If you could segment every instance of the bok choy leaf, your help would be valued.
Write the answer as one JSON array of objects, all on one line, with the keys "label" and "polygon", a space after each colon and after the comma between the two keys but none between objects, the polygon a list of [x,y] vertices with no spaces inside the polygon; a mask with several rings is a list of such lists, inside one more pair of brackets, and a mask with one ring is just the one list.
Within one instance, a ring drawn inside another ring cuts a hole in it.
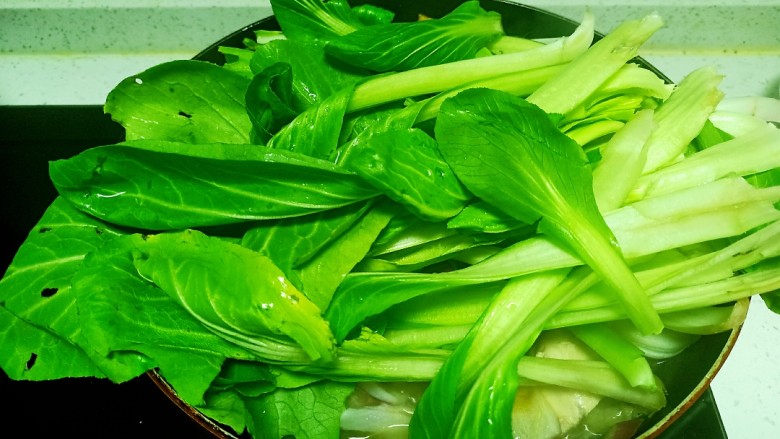
[{"label": "bok choy leaf", "polygon": [[126,140],[153,139],[200,143],[222,142],[227,143],[249,143],[249,134],[252,126],[244,105],[244,97],[250,79],[208,62],[183,60],[160,64],[120,82],[107,96],[104,111],[125,128]]},{"label": "bok choy leaf", "polygon": [[354,31],[330,40],[324,49],[327,53],[347,63],[377,72],[402,71],[427,66],[474,58],[477,52],[499,39],[503,34],[500,15],[494,12],[488,12],[481,8],[478,1],[466,1],[442,18],[421,20],[412,22],[388,23],[359,28]]},{"label": "bok choy leaf", "polygon": [[655,333],[661,331],[662,323],[641,286],[627,265],[612,233],[599,212],[593,192],[591,170],[581,148],[557,129],[549,116],[535,105],[506,93],[484,89],[465,90],[443,104],[436,125],[436,133],[442,155],[467,188],[482,199],[516,219],[530,224],[540,219],[538,230],[570,249],[604,278],[621,299],[630,317],[642,332]]},{"label": "bok choy leaf", "polygon": [[242,222],[302,215],[347,205],[377,196],[376,191],[355,175],[333,164],[296,153],[249,145],[216,146],[212,148],[191,148],[171,143],[144,143],[142,148],[135,147],[133,142],[94,148],[70,158],[50,163],[50,176],[58,191],[81,210],[116,224],[150,230],[164,230]]},{"label": "bok choy leaf", "polygon": [[[135,265],[140,275],[157,285],[175,299],[207,328],[250,349],[260,339],[290,338],[300,345],[312,360],[331,360],[334,340],[327,323],[321,317],[319,308],[286,280],[283,273],[268,258],[243,247],[192,230],[184,232],[146,236],[144,244],[135,255]],[[218,254],[219,263],[214,262]]]}]

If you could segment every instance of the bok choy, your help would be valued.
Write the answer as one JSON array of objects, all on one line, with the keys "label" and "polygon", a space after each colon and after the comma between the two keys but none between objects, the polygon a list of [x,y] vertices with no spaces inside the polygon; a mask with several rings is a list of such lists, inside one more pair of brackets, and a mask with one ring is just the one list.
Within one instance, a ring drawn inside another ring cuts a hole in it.
[{"label": "bok choy", "polygon": [[641,45],[663,26],[656,13],[626,21],[604,36],[595,34],[595,17],[587,12],[570,35],[538,40],[506,34],[501,14],[470,0],[439,16],[404,22],[376,4],[353,6],[344,0],[271,0],[280,30],[260,33],[240,47],[223,47],[224,64],[193,60],[168,62],[126,78],[108,95],[104,110],[125,128],[125,140],[50,163],[49,176],[59,194],[23,243],[0,283],[0,367],[15,381],[97,376],[119,384],[153,370],[170,383],[181,399],[232,431],[256,437],[541,437],[642,431],[644,420],[665,408],[668,392],[660,364],[711,336],[738,328],[745,319],[748,299],[760,295],[776,312],[780,287],[779,130],[765,114],[775,101],[742,112],[739,105],[718,108],[722,75],[710,68],[695,69],[678,84],[670,84],[635,57]]}]

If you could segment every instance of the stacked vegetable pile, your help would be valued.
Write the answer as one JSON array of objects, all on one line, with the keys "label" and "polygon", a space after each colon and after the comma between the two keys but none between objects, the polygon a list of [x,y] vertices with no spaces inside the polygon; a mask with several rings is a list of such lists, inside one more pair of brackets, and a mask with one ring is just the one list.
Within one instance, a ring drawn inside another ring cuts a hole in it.
[{"label": "stacked vegetable pile", "polygon": [[701,336],[732,330],[744,320],[749,296],[761,294],[775,308],[780,284],[778,186],[780,131],[759,115],[718,110],[720,74],[702,67],[672,86],[635,59],[638,48],[664,24],[657,14],[626,22],[594,43],[594,18],[588,13],[570,36],[540,41],[504,35],[500,16],[469,0],[442,18],[397,23],[390,12],[374,6],[351,7],[344,1],[271,1],[282,32],[263,31],[241,48],[223,47],[224,66],[195,60],[165,63],[122,81],[109,95],[104,109],[126,129],[126,141],[50,163],[50,178],[60,194],[32,231],[0,283],[3,369],[14,379],[38,380],[92,376],[123,382],[156,368],[182,399],[221,423],[259,437],[336,437],[340,434],[428,437],[553,437],[563,434],[632,434],[644,417],[665,405],[665,387],[654,373],[654,361],[676,355]]}]

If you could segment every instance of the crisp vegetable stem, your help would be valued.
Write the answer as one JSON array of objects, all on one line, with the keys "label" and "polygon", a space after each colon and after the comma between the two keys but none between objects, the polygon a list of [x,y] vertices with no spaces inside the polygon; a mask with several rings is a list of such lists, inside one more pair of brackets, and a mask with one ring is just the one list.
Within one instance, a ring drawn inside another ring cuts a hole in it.
[{"label": "crisp vegetable stem", "polygon": [[[604,362],[588,360],[566,360],[547,358],[540,358],[527,356],[520,359],[518,366],[518,372],[523,379],[552,384],[564,387],[586,391],[620,400],[629,402],[655,410],[660,409],[667,402],[661,385],[656,383],[648,388],[630,386],[614,369]],[[654,381],[659,381],[654,376]]]},{"label": "crisp vegetable stem", "polygon": [[519,96],[524,96],[530,94],[540,86],[562,70],[563,65],[553,65],[549,66],[509,73],[469,83],[454,90],[448,91],[431,98],[417,102],[412,105],[421,107],[416,120],[417,123],[433,119],[437,116],[441,105],[444,100],[466,89],[482,87],[504,91]]},{"label": "crisp vegetable stem", "polygon": [[592,13],[586,13],[577,29],[568,37],[561,38],[552,43],[528,50],[506,54],[478,58],[410,70],[393,74],[374,77],[358,85],[347,107],[348,113],[401,99],[444,91],[468,83],[514,72],[565,63],[570,61],[589,47],[594,37],[594,19]]},{"label": "crisp vegetable stem", "polygon": [[[645,145],[653,128],[653,115],[652,110],[644,110],[639,113],[611,138],[607,145],[601,149],[602,157],[593,170],[593,188],[600,212],[607,212],[619,208],[623,203],[631,189],[636,183],[641,174],[646,157]],[[613,178],[618,174],[622,178]]]},{"label": "crisp vegetable stem", "polygon": [[546,83],[527,99],[549,113],[567,114],[581,103],[631,59],[637,55],[639,47],[663,25],[663,21],[659,15],[651,14],[640,20],[630,20],[623,23],[602,38],[581,55],[573,60],[562,73]]},{"label": "crisp vegetable stem", "polygon": [[729,176],[743,176],[760,173],[780,166],[780,154],[776,154],[780,141],[780,130],[770,125],[764,124],[753,131],[690,155],[686,159],[641,176],[636,185],[626,197],[630,201],[670,193],[678,190],[703,184]]},{"label": "crisp vegetable stem", "polygon": [[647,158],[643,171],[644,175],[668,164],[682,155],[690,143],[702,129],[709,116],[723,97],[723,93],[717,88],[723,77],[712,68],[700,68],[687,75],[670,96],[655,112],[654,119],[658,126],[649,139],[647,149]]},{"label": "crisp vegetable stem", "polygon": [[663,323],[652,305],[646,292],[626,263],[619,251],[615,251],[605,239],[592,228],[586,225],[575,226],[578,232],[575,236],[582,248],[587,249],[587,254],[582,256],[590,259],[587,263],[594,271],[601,275],[604,282],[611,286],[612,292],[616,293],[626,310],[628,316],[642,333],[647,334],[659,333],[663,328]]},{"label": "crisp vegetable stem", "polygon": [[[780,267],[763,269],[723,280],[706,284],[670,289],[650,297],[655,309],[662,313],[684,311],[710,306],[718,305],[774,291],[780,288]],[[593,309],[568,312],[564,310],[551,318],[546,327],[547,329],[626,319],[625,313],[620,306],[607,306]]]},{"label": "crisp vegetable stem", "polygon": [[[756,295],[772,292],[780,288],[780,268],[772,266],[758,270],[717,281],[696,285],[667,289],[650,297],[654,307],[660,314],[695,309],[722,304]],[[617,306],[609,305],[596,308],[571,311],[563,310],[552,318],[548,324],[547,328],[556,328],[625,319],[625,313]]]},{"label": "crisp vegetable stem", "polygon": [[569,328],[573,335],[582,341],[619,372],[629,382],[631,386],[649,389],[655,388],[657,384],[650,365],[642,351],[615,332],[607,325],[580,325]]}]

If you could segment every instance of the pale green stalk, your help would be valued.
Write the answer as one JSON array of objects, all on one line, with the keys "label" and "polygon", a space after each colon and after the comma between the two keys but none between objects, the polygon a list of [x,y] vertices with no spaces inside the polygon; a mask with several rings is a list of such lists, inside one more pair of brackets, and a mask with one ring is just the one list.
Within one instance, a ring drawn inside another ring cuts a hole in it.
[{"label": "pale green stalk", "polygon": [[537,48],[543,45],[544,43],[535,40],[519,37],[505,35],[500,38],[488,46],[488,49],[495,54],[504,54],[529,50]]},{"label": "pale green stalk", "polygon": [[654,119],[658,126],[648,141],[647,160],[642,173],[649,173],[676,160],[683,154],[690,143],[701,131],[705,123],[723,97],[723,93],[717,88],[722,79],[722,75],[718,74],[714,69],[706,67],[697,69],[686,76],[667,100],[662,103],[656,110]]},{"label": "pale green stalk", "polygon": [[[747,269],[766,259],[780,255],[780,221],[775,221],[723,248],[686,260],[637,273],[638,278],[642,280],[651,296],[666,289],[694,285],[700,285],[729,278],[739,271]],[[567,305],[566,311],[573,311],[609,305],[610,301],[600,292],[595,290],[585,293]]]},{"label": "pale green stalk", "polygon": [[578,221],[579,218],[571,218],[565,225],[578,232],[571,237],[577,244],[578,248],[587,249],[587,253],[582,255],[584,262],[594,270],[610,288],[608,293],[616,296],[624,307],[627,315],[640,331],[645,334],[653,334],[661,332],[663,328],[663,324],[657,312],[653,308],[645,290],[638,281],[625,259],[625,253],[621,254],[620,250],[615,251],[614,243],[610,240],[604,239],[603,235],[593,228],[586,225],[584,221]]},{"label": "pale green stalk", "polygon": [[[650,297],[654,307],[662,316],[666,313],[682,312],[705,307],[725,304],[736,300],[743,299],[770,292],[780,289],[780,268],[776,267],[753,271],[722,280],[705,284],[669,289]],[[546,327],[550,329],[586,324],[622,320],[626,318],[621,306],[615,305],[609,305],[602,307],[585,310],[568,311],[564,310],[551,318]]]},{"label": "pale green stalk", "polygon": [[[777,219],[780,214],[772,205],[780,200],[779,188],[757,189],[739,178],[728,181],[713,183],[667,195],[647,199],[605,214],[605,221],[613,232],[626,257],[634,258],[697,243],[735,236]],[[578,265],[583,263],[573,255],[544,237],[538,236],[519,242],[478,264],[454,272],[438,274],[443,279],[499,280],[541,270]]]},{"label": "pale green stalk", "polygon": [[593,170],[593,183],[594,193],[600,212],[608,212],[618,208],[623,205],[627,195],[639,178],[645,162],[646,156],[645,144],[651,133],[654,125],[653,121],[652,110],[644,110],[637,113],[635,117],[620,129],[601,150],[601,158]]},{"label": "pale green stalk", "polygon": [[609,323],[610,327],[642,351],[644,356],[651,359],[658,360],[662,360],[675,357],[680,354],[694,343],[700,339],[698,335],[682,333],[666,329],[661,333],[648,336],[640,333],[625,321],[618,321]]},{"label": "pale green stalk", "polygon": [[608,363],[626,379],[631,386],[657,390],[657,383],[650,365],[644,356],[643,352],[608,326],[599,324],[573,326],[569,329],[572,334],[590,348]]},{"label": "pale green stalk", "polygon": [[408,353],[395,353],[391,355],[383,355],[379,353],[369,352],[364,354],[342,351],[340,350],[336,359],[332,362],[320,364],[316,363],[301,365],[284,365],[285,369],[322,376],[335,381],[350,382],[372,381],[405,382],[428,381],[437,373],[450,351],[440,350],[439,353],[433,352],[429,354],[412,352]]},{"label": "pale green stalk", "polygon": [[588,49],[594,37],[594,19],[592,14],[586,12],[581,23],[570,36],[561,38],[551,43],[532,49],[508,54],[489,56],[420,68],[392,74],[376,76],[358,85],[347,107],[347,112],[352,112],[401,99],[436,93],[458,87],[468,83],[514,72],[567,63]]},{"label": "pale green stalk", "polygon": [[574,280],[568,280],[569,269],[553,270],[526,276],[522,276],[512,279],[506,286],[490,303],[480,322],[472,329],[474,336],[468,355],[464,361],[459,382],[461,386],[465,383],[471,383],[480,372],[501,348],[502,343],[512,340],[512,344],[520,343],[524,345],[523,351],[529,349],[535,337],[527,339],[521,343],[518,334],[524,326],[519,324],[526,321],[537,312],[538,305],[546,296],[551,295],[563,285],[570,285]]},{"label": "pale green stalk", "polygon": [[413,348],[440,348],[449,345],[453,345],[459,342],[464,338],[471,328],[477,316],[470,324],[462,325],[433,325],[421,327],[413,327],[405,329],[389,329],[385,331],[384,336],[391,342],[397,345]]},{"label": "pale green stalk", "polygon": [[670,96],[674,89],[674,85],[666,82],[654,72],[637,64],[631,62],[621,67],[618,71],[596,90],[596,92],[588,98],[589,101],[600,100],[604,97],[609,96],[638,93],[647,96],[665,100]]},{"label": "pale green stalk", "polygon": [[[762,261],[780,256],[780,220],[768,225],[722,249],[697,258],[694,264],[680,264],[677,271],[663,273],[656,279],[647,279],[646,287],[655,309],[662,313],[686,310],[721,304],[763,293],[770,292],[780,287],[780,279],[775,278],[780,272],[780,267],[761,265]],[[619,307],[608,302],[598,290],[594,289],[583,294],[577,303],[572,303],[552,319],[550,327],[566,326],[621,319],[626,317]],[[692,284],[691,279],[706,278],[709,272],[722,273],[719,279]],[[743,274],[733,274],[751,267],[760,267]]]},{"label": "pale green stalk", "polygon": [[[656,384],[648,389],[632,386],[625,381],[624,377],[617,372],[606,362],[594,360],[567,360],[526,356],[520,359],[518,366],[518,373],[521,378],[541,383],[550,384],[612,398],[618,400],[635,404],[654,410],[662,408],[666,403],[663,387],[659,380],[654,377]],[[531,384],[526,381],[525,385]]]},{"label": "pale green stalk", "polygon": [[747,176],[780,167],[780,130],[770,125],[763,124],[759,129],[716,145],[688,156],[683,160],[640,177],[636,185],[627,196],[627,201],[634,201],[704,184],[728,176]]},{"label": "pale green stalk", "polygon": [[630,60],[637,55],[639,47],[664,25],[660,15],[650,14],[642,19],[625,21],[594,44],[584,53],[573,60],[560,75],[549,81],[528,97],[529,101],[537,105],[549,113],[566,114],[582,103]]},{"label": "pale green stalk", "polygon": [[717,110],[743,114],[753,116],[761,120],[769,122],[780,123],[780,99],[766,96],[748,96],[744,97],[736,97],[725,99],[719,104]]},{"label": "pale green stalk", "polygon": [[747,298],[737,300],[732,306],[712,306],[682,311],[665,313],[662,317],[666,328],[679,332],[700,335],[711,335],[735,329],[742,325],[746,319],[750,300]]},{"label": "pale green stalk", "polygon": [[448,98],[455,95],[464,90],[471,88],[477,88],[481,87],[504,91],[519,96],[526,96],[534,91],[564,68],[561,64],[514,72],[470,83],[458,88],[418,102],[411,106],[421,106],[415,123],[418,123],[435,118],[443,101]]},{"label": "pale green stalk", "polygon": [[[740,178],[718,180],[706,185],[685,190],[686,194],[676,193],[667,196],[647,199],[625,207],[608,215],[615,235],[627,258],[633,258],[707,241],[741,235],[752,229],[776,220],[780,217],[780,212],[773,205],[780,196],[780,187],[765,188],[757,189]],[[666,198],[666,204],[659,203],[659,198]]]},{"label": "pale green stalk", "polygon": [[574,128],[566,132],[566,135],[572,139],[580,145],[586,145],[591,142],[604,136],[612,134],[619,130],[624,126],[623,122],[617,120],[603,119]]},{"label": "pale green stalk", "polygon": [[729,111],[717,110],[710,115],[709,120],[717,128],[734,137],[739,137],[762,129],[767,125],[766,121],[752,115]]}]

